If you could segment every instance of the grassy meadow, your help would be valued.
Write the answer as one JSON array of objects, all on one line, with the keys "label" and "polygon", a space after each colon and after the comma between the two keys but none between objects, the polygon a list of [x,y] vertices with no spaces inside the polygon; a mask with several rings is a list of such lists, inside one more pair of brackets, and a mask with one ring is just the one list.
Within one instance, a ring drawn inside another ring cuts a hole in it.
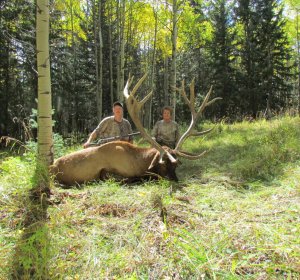
[{"label": "grassy meadow", "polygon": [[183,149],[193,152],[209,151],[202,159],[194,161],[183,160],[177,171],[180,181],[176,183],[164,180],[125,185],[113,180],[101,181],[66,189],[52,182],[49,204],[41,210],[42,214],[33,216],[32,207],[38,208],[43,201],[32,202],[31,190],[34,184],[35,161],[33,153],[27,152],[24,156],[12,155],[8,150],[0,153],[0,279],[171,279],[300,279],[300,118],[284,117],[270,121],[264,120],[231,124],[220,123],[207,137],[188,139]]}]

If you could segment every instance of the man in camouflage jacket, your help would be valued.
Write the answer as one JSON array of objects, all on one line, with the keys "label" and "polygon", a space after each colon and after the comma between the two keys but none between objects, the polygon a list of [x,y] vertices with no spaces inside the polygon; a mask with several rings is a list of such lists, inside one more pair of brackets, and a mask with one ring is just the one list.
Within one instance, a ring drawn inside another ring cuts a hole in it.
[{"label": "man in camouflage jacket", "polygon": [[172,108],[166,105],[163,109],[163,114],[162,112],[163,119],[157,122],[156,123],[153,129],[152,134],[152,135],[156,141],[157,142],[161,145],[164,145],[174,149],[180,137],[179,128],[178,124],[174,121],[173,122],[171,118],[172,116]]},{"label": "man in camouflage jacket", "polygon": [[[107,117],[102,120],[96,128],[91,134],[88,139],[84,144],[84,148],[89,147],[90,143],[98,138],[102,139],[115,137],[120,136],[119,140],[128,142],[132,143],[133,141],[132,136],[127,135],[132,133],[131,123],[130,125],[129,121],[123,118],[123,105],[119,102],[115,102],[113,105],[113,116]],[[104,141],[100,143],[103,144],[109,141]]]}]

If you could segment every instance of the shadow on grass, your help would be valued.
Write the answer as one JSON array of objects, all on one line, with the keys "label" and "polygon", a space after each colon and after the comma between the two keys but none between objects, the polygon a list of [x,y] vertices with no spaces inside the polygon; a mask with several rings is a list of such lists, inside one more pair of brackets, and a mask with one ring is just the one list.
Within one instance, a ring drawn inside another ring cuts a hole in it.
[{"label": "shadow on grass", "polygon": [[11,263],[11,279],[49,279],[48,270],[49,248],[49,244],[48,229],[46,224],[47,218],[48,199],[50,195],[49,181],[46,176],[42,176],[38,167],[36,173],[33,178],[33,188],[29,191],[28,196],[25,198],[27,205],[24,215],[23,224],[23,231],[20,240],[17,242]]},{"label": "shadow on grass", "polygon": [[[182,166],[178,168],[178,174],[181,180],[187,180],[192,177],[201,179],[203,173],[207,173],[225,175],[235,180],[248,181],[262,180],[267,182],[273,180],[274,178],[283,174],[285,163],[298,161],[300,157],[300,153],[287,148],[285,149],[281,143],[261,143],[260,139],[251,139],[251,141],[246,140],[241,143],[236,144],[232,143],[219,143],[209,150],[207,154],[200,159],[195,161],[183,160]],[[196,154],[204,150],[194,151]]]},{"label": "shadow on grass", "polygon": [[[235,161],[238,153],[242,151],[242,147],[235,145],[223,145],[216,148],[212,149],[207,152],[203,157],[197,160],[191,160],[181,159],[182,165],[178,167],[177,172],[180,180],[189,180],[190,178],[201,179],[204,172],[205,173],[211,173],[216,174],[218,173],[223,174],[232,175],[232,171],[230,168],[230,164]],[[195,154],[203,151],[193,151]],[[235,149],[235,153],[231,152]]]}]

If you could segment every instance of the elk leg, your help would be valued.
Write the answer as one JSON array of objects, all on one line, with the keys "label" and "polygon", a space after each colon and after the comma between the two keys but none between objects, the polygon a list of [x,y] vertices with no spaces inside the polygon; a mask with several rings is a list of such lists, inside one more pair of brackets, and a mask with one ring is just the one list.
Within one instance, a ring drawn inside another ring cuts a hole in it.
[{"label": "elk leg", "polygon": [[104,181],[108,179],[109,178],[108,173],[105,169],[101,169],[103,170],[100,170],[99,175],[99,179]]}]

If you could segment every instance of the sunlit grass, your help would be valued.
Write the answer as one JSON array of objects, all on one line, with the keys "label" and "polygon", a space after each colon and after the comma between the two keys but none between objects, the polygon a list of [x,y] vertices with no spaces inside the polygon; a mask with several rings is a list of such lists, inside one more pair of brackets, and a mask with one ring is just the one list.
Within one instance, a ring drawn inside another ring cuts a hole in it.
[{"label": "sunlit grass", "polygon": [[193,151],[208,150],[208,154],[196,163],[200,170],[208,170],[213,173],[217,168],[217,172],[222,172],[236,178],[250,180],[256,179],[269,180],[280,173],[285,163],[290,162],[294,162],[300,159],[300,126],[300,118],[295,118],[286,117],[268,122],[264,120],[250,123],[246,121],[232,125],[224,124],[219,124],[210,135],[206,136],[204,140],[187,141],[186,146]]},{"label": "sunlit grass", "polygon": [[[300,125],[299,118],[287,118],[270,122],[262,121],[250,123],[246,122],[231,125],[221,124],[203,140],[198,139],[188,140],[184,148],[194,152],[209,151],[201,160],[193,161],[183,160],[183,165],[178,168],[180,182],[176,184],[163,180],[132,185],[123,185],[113,180],[89,183],[79,188],[66,189],[53,185],[48,214],[49,218],[46,224],[51,242],[51,249],[49,253],[49,274],[51,279],[296,279],[300,278],[300,169],[299,165],[300,147]],[[14,253],[14,246],[22,232],[22,217],[26,211],[26,199],[22,200],[30,186],[34,167],[28,159],[13,157],[4,160],[0,165],[2,190],[0,194],[0,242],[5,245],[0,247],[0,279],[7,279],[9,274],[8,258]]]}]

